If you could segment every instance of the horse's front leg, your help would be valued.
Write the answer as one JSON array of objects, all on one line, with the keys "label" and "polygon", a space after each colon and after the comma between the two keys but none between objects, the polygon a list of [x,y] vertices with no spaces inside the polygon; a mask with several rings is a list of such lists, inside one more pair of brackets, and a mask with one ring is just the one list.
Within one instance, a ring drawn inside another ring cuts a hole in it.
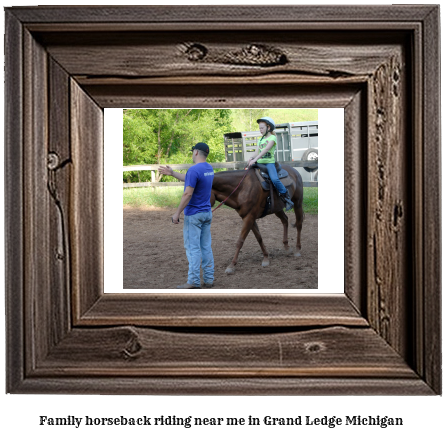
[{"label": "horse's front leg", "polygon": [[255,220],[254,223],[252,227],[252,230],[259,244],[262,251],[264,257],[262,263],[262,267],[266,267],[270,265],[269,259],[269,255],[265,246],[264,245],[262,237],[257,224]]},{"label": "horse's front leg", "polygon": [[254,220],[252,216],[248,216],[243,219],[243,226],[238,240],[236,246],[236,251],[233,259],[231,263],[227,269],[226,269],[225,273],[229,274],[233,274],[235,270],[235,265],[237,264],[238,258],[239,253],[249,232],[253,226]]}]

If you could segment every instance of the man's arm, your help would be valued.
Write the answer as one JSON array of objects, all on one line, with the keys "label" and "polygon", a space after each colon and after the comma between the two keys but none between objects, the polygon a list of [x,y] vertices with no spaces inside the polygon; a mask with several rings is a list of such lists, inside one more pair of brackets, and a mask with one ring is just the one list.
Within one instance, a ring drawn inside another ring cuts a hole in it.
[{"label": "man's arm", "polygon": [[187,175],[176,172],[173,171],[171,167],[166,165],[167,166],[160,166],[159,169],[160,174],[169,175],[167,176],[172,176],[177,179],[184,182],[186,176]]},{"label": "man's arm", "polygon": [[187,186],[183,194],[179,205],[176,212],[175,213],[172,217],[172,220],[174,224],[178,224],[180,215],[185,208],[188,204],[192,196],[194,191],[194,187]]}]

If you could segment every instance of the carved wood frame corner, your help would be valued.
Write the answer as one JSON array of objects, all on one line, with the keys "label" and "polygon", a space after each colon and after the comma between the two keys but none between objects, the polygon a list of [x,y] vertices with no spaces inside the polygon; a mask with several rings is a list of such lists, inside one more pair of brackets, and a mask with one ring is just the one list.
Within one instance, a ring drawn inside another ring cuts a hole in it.
[{"label": "carved wood frame corner", "polygon": [[[153,7],[6,8],[5,162],[7,349],[7,391],[15,393],[312,394],[441,394],[440,113],[439,6],[285,7],[272,8],[275,33],[266,32],[266,7]],[[276,107],[345,107],[345,295],[314,296],[280,295],[139,295],[103,294],[103,217],[102,172],[97,170],[103,162],[103,107],[213,107],[256,106],[259,91]],[[159,59],[158,47],[165,48]]]}]

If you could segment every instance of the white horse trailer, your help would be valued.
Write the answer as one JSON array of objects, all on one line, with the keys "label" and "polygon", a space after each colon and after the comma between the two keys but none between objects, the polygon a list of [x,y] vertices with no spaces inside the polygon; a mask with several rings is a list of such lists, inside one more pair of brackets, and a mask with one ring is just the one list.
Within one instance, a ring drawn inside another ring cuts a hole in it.
[{"label": "white horse trailer", "polygon": [[242,132],[224,133],[225,156],[226,162],[243,161],[247,161],[254,155],[258,142],[261,137],[260,131],[246,131]]},{"label": "white horse trailer", "polygon": [[[275,155],[276,161],[301,161],[318,160],[318,121],[313,121],[309,122],[296,122],[277,124],[275,130],[277,141]],[[226,162],[247,161],[253,156],[256,150],[258,142],[262,136],[259,131],[245,131],[224,134],[225,156]],[[318,181],[318,167],[312,168],[304,167],[296,167],[302,177],[303,181]]]},{"label": "white horse trailer", "polygon": [[[309,122],[293,122],[289,123],[290,127],[291,147],[291,161],[318,161],[318,121],[311,121]],[[318,167],[311,167],[297,168],[301,175],[302,175],[303,181],[318,181]]]}]

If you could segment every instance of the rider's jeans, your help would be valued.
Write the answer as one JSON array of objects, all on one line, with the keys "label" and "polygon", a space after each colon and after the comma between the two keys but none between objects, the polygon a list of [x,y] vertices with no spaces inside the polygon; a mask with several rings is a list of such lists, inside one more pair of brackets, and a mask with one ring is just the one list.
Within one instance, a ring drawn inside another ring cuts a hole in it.
[{"label": "rider's jeans", "polygon": [[272,182],[279,192],[279,193],[283,194],[287,191],[286,189],[279,179],[278,176],[275,165],[274,163],[266,163],[266,168],[267,166],[269,176]]},{"label": "rider's jeans", "polygon": [[211,235],[210,228],[212,220],[212,211],[207,212],[202,212],[189,216],[185,215],[183,232],[184,240],[184,245],[189,264],[187,284],[192,284],[196,286],[200,286],[200,263],[203,271],[203,279],[206,284],[212,284],[214,280],[214,260],[211,245]]}]

